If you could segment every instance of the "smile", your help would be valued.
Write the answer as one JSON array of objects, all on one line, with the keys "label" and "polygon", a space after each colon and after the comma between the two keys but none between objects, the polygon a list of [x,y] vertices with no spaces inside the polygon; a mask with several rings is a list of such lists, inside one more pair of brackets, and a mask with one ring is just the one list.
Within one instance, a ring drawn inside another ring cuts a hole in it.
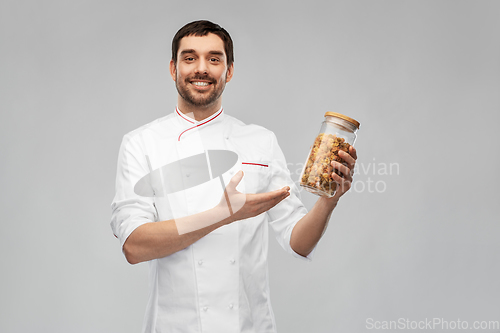
[{"label": "smile", "polygon": [[192,84],[199,87],[205,87],[210,85],[211,84],[210,82],[200,81],[192,81],[191,84]]}]

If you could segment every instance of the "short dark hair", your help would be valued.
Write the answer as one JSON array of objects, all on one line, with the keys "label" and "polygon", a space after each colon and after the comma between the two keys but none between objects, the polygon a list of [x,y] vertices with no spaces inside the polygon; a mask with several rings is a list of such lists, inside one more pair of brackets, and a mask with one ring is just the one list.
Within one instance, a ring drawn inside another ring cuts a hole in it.
[{"label": "short dark hair", "polygon": [[187,24],[180,29],[175,35],[172,41],[172,59],[176,65],[177,61],[177,55],[179,47],[180,41],[183,37],[190,36],[205,36],[211,33],[216,35],[220,37],[224,44],[225,53],[226,53],[228,67],[234,62],[233,45],[232,39],[227,31],[219,25],[206,20],[199,20]]}]

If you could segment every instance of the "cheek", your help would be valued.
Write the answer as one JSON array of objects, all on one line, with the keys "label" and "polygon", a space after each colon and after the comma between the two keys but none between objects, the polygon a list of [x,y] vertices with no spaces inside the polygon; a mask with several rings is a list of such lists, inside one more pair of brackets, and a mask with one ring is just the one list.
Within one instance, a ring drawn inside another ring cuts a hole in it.
[{"label": "cheek", "polygon": [[222,72],[216,74],[218,74],[218,83],[225,83],[226,81],[226,71],[220,71]]},{"label": "cheek", "polygon": [[184,78],[188,76],[189,72],[189,70],[183,66],[181,67],[177,67],[176,72],[176,77],[179,78]]}]

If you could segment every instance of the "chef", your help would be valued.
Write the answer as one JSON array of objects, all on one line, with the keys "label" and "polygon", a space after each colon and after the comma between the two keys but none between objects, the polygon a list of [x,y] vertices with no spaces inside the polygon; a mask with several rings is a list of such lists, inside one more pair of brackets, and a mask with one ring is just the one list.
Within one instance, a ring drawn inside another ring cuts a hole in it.
[{"label": "chef", "polygon": [[[225,87],[233,75],[233,43],[226,30],[209,21],[195,21],[182,27],[173,38],[170,71],[178,92],[177,106],[173,112],[125,135],[119,151],[115,195],[112,205],[111,226],[129,263],[150,262],[150,290],[143,331],[149,333],[194,333],[277,332],[269,296],[267,257],[269,225],[282,249],[299,259],[310,260],[340,197],[350,188],[356,157],[355,148],[341,156],[348,166],[335,162],[331,164],[344,175],[331,174],[339,188],[333,198],[320,197],[309,213],[299,199],[299,193],[290,176],[285,159],[274,133],[260,126],[245,124],[223,111],[221,97]],[[207,156],[207,163],[191,163],[186,161],[198,161],[202,156]]]}]

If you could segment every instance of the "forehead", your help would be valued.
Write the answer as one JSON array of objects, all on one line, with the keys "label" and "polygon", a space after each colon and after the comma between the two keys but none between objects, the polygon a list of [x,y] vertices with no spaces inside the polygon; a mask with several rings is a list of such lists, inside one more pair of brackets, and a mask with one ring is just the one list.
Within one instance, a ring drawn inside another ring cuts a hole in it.
[{"label": "forehead", "polygon": [[178,54],[183,51],[188,50],[193,50],[197,53],[201,54],[208,53],[215,51],[225,53],[224,44],[221,38],[214,34],[210,33],[205,36],[196,36],[192,35],[183,37],[180,41],[179,45]]}]

